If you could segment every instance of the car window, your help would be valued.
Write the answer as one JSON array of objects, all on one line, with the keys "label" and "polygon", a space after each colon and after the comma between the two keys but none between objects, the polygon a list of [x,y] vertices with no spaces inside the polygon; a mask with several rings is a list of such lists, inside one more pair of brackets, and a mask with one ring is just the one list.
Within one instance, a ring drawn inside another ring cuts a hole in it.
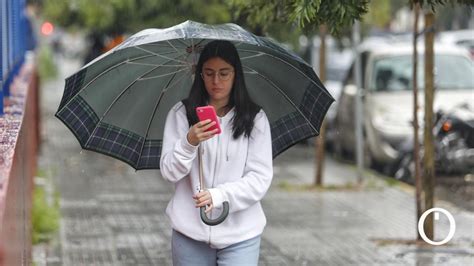
[{"label": "car window", "polygon": [[[412,57],[409,55],[397,56],[385,57],[374,61],[373,75],[370,80],[371,84],[370,89],[377,91],[400,91],[412,89]],[[474,88],[474,66],[472,61],[466,57],[453,55],[436,55],[434,72],[435,76],[435,87],[442,90],[457,89]],[[423,56],[420,56],[418,66],[418,85],[419,89],[424,89],[424,61]]]},{"label": "car window", "polygon": [[410,85],[411,75],[411,67],[412,61],[410,56],[395,56],[393,57],[384,58],[375,61],[374,68],[374,73],[372,81],[371,80],[372,86],[377,91],[393,91],[408,90]]},{"label": "car window", "polygon": [[474,89],[474,65],[473,61],[461,56],[451,56],[443,55],[436,58],[435,65],[434,75],[435,73],[435,84],[437,89],[445,90],[454,89]]}]

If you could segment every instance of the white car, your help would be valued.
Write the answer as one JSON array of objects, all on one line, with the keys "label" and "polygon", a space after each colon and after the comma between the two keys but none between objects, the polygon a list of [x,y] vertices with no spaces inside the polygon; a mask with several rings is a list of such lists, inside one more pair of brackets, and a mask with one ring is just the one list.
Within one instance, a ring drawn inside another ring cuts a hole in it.
[{"label": "white car", "polygon": [[[397,158],[400,144],[409,137],[413,135],[413,103],[412,80],[412,54],[413,46],[409,43],[383,44],[368,46],[361,54],[363,81],[363,108],[364,116],[363,127],[366,146],[366,161],[380,165],[388,165]],[[453,46],[444,46],[435,44],[435,91],[434,110],[449,108],[463,102],[474,105],[474,65],[467,51]],[[355,146],[355,97],[357,90],[354,84],[353,70],[350,70],[349,76],[345,82],[338,106],[335,124],[336,129],[335,144],[336,151],[354,154]],[[419,60],[418,79],[419,97],[418,119],[422,124],[424,107],[424,81],[423,46],[418,46]],[[420,129],[424,128],[420,124]]]},{"label": "white car", "polygon": [[470,51],[471,57],[473,60],[474,58],[474,30],[470,29],[469,29],[464,30],[450,31],[440,32],[437,37],[437,41],[442,44],[449,45],[454,45],[459,46],[465,48]]}]

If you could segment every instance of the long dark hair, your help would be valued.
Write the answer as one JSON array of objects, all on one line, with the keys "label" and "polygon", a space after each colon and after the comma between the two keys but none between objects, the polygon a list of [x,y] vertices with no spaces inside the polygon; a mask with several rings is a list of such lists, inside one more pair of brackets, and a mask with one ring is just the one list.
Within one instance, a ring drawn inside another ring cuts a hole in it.
[{"label": "long dark hair", "polygon": [[196,107],[206,105],[209,100],[209,95],[206,90],[204,82],[201,76],[203,65],[206,61],[212,58],[218,57],[234,67],[234,80],[230,94],[229,102],[226,107],[230,109],[235,106],[234,118],[232,118],[233,130],[233,136],[235,140],[244,133],[246,137],[249,137],[254,125],[254,118],[261,108],[253,102],[248,93],[245,83],[242,66],[237,50],[233,44],[228,41],[216,40],[208,43],[201,52],[195,71],[195,77],[188,98],[184,99],[183,102],[186,108],[187,119],[191,126],[199,121],[195,111]]}]

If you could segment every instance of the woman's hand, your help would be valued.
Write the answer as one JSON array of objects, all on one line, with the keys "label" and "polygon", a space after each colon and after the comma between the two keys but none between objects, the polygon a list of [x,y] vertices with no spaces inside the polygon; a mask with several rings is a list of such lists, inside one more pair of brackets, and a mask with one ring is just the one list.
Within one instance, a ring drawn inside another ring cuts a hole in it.
[{"label": "woman's hand", "polygon": [[211,211],[213,207],[212,198],[212,197],[209,191],[205,190],[207,191],[202,191],[194,195],[193,198],[194,199],[196,204],[196,208],[201,208],[199,207],[207,206],[206,210],[204,211],[207,213]]},{"label": "woman's hand", "polygon": [[216,122],[209,119],[198,122],[190,128],[188,132],[187,137],[188,142],[194,146],[197,146],[201,142],[211,138],[217,133],[218,129],[215,129],[211,131],[205,131],[208,129],[212,126],[215,125]]}]

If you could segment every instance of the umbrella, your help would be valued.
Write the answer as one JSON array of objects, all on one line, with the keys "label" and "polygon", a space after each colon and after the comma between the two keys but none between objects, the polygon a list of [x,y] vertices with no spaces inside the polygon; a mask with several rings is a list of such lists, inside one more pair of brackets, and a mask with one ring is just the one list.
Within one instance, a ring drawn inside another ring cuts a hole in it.
[{"label": "umbrella", "polygon": [[202,49],[208,42],[217,39],[232,41],[236,47],[242,62],[246,84],[252,99],[264,109],[271,124],[273,158],[297,142],[318,134],[323,119],[330,105],[334,100],[325,88],[311,67],[299,57],[270,39],[253,35],[235,24],[209,25],[188,21],[178,25],[164,29],[148,29],[137,33],[126,40],[120,45],[84,66],[76,73],[66,79],[64,94],[55,115],[73,132],[83,149],[93,150],[122,160],[136,169],[158,169],[159,165],[164,125],[167,113],[174,104],[187,96],[194,77],[194,69]]}]

